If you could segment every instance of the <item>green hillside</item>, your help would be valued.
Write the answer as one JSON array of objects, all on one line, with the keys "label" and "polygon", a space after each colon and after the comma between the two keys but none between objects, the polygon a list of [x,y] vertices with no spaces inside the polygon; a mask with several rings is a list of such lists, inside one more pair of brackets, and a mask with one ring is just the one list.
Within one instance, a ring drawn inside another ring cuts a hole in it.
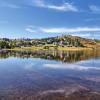
[{"label": "green hillside", "polygon": [[76,47],[87,48],[95,48],[100,47],[100,40],[90,39],[88,39],[76,36],[66,35],[61,35],[63,36],[52,37],[40,39],[8,39],[6,38],[0,39],[0,49],[7,49],[5,48],[12,49],[18,47],[20,48],[25,47],[31,47],[29,48],[34,47],[42,47],[44,49],[48,49],[52,47],[53,49],[53,47],[57,49],[59,47],[63,47],[61,48],[65,47],[69,48],[68,47],[72,48],[70,47],[74,47],[78,48]]}]

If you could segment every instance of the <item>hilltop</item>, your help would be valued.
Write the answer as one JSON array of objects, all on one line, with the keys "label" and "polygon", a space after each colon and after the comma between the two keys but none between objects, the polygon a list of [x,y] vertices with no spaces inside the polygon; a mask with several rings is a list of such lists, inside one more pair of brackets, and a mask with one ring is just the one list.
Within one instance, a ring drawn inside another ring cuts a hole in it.
[{"label": "hilltop", "polygon": [[39,41],[43,42],[43,41],[48,43],[49,44],[56,44],[64,46],[73,47],[73,46],[76,47],[91,47],[96,46],[100,44],[100,40],[90,39],[80,37],[76,36],[68,35],[65,35],[61,36],[53,37],[42,39]]}]

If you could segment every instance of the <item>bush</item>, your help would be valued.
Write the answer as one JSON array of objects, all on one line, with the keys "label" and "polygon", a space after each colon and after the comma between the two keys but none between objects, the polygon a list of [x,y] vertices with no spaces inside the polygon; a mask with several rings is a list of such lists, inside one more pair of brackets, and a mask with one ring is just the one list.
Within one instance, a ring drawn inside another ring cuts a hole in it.
[{"label": "bush", "polygon": [[44,46],[43,49],[49,49],[49,47],[48,46]]}]

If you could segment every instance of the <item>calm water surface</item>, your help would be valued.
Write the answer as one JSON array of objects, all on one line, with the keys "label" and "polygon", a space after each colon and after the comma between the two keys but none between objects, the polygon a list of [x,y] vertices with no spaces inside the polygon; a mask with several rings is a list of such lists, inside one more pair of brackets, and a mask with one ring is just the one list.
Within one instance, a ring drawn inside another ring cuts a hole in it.
[{"label": "calm water surface", "polygon": [[[0,100],[11,100],[9,99],[4,99],[7,97],[12,98],[23,97],[28,96],[46,93],[57,92],[63,92],[65,88],[66,88],[68,93],[72,88],[77,88],[77,89],[81,87],[87,89],[89,89],[93,91],[97,91],[100,92],[100,51],[72,51],[74,52],[70,51],[1,51],[0,54]],[[24,99],[19,99],[22,100]]]}]

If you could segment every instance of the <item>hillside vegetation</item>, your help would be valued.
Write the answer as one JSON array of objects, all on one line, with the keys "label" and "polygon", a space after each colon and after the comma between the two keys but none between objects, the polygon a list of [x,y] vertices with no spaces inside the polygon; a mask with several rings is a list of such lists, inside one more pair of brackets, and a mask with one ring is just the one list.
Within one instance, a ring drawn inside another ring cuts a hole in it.
[{"label": "hillside vegetation", "polygon": [[100,40],[90,39],[82,38],[77,36],[65,35],[61,35],[63,36],[52,37],[40,39],[10,39],[4,38],[0,39],[0,49],[7,49],[22,48],[27,48],[34,49],[32,48],[46,49],[55,48],[53,49],[62,48],[80,48],[78,47],[83,48],[96,48],[100,47]]}]

